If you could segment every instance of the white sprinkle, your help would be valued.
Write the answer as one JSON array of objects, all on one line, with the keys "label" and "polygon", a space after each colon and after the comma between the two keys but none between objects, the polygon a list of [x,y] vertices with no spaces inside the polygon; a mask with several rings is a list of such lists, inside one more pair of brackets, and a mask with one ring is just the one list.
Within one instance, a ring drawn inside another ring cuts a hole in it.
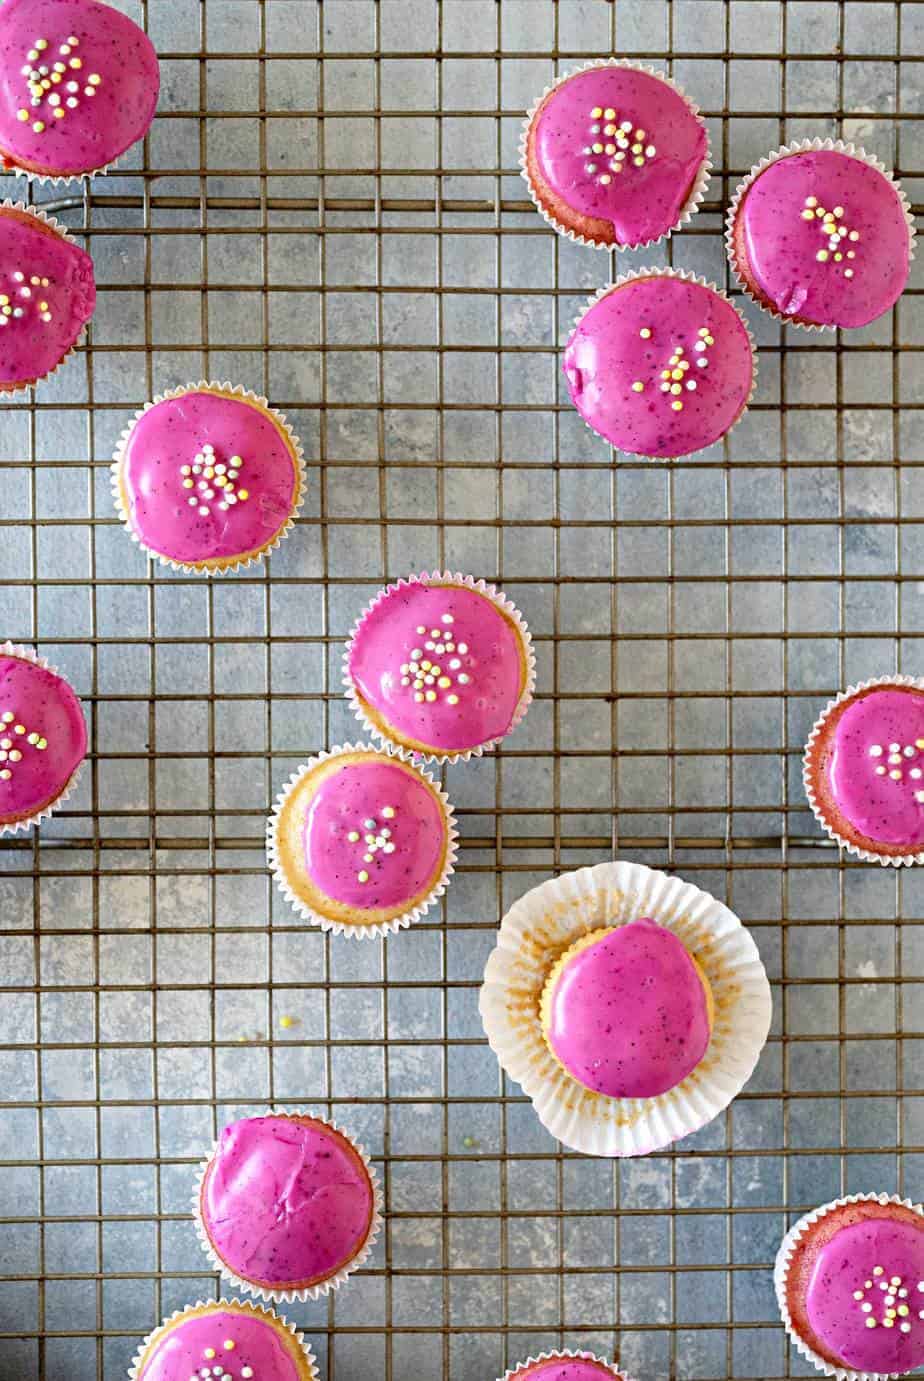
[{"label": "white sprinkle", "polygon": [[459,653],[465,655],[468,651],[468,644],[462,642],[457,645],[457,649]]},{"label": "white sprinkle", "polygon": [[877,757],[881,756],[883,752],[882,746],[878,744],[874,744],[869,747],[869,756]]}]

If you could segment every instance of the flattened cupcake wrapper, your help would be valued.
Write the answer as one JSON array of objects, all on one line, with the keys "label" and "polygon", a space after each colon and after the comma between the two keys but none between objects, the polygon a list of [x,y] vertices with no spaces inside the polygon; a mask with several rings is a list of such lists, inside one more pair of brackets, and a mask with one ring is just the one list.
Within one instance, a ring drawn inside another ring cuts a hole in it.
[{"label": "flattened cupcake wrapper", "polygon": [[833,151],[848,155],[866,163],[885,177],[897,192],[909,233],[909,261],[914,261],[916,229],[910,203],[900,183],[880,160],[854,144],[828,138],[815,137],[782,146],[763,157],[737,186],[726,214],[726,255],[734,277],[742,291],[766,313],[783,324],[807,331],[833,331],[840,328],[832,324],[803,322],[784,315],[754,293],[739,268],[734,246],[734,225],[740,203],[747,189],[765,169],[780,159],[803,152]]},{"label": "flattened cupcake wrapper", "polygon": [[[772,1008],[769,983],[752,936],[728,907],[691,884],[636,863],[615,860],[548,879],[515,902],[501,922],[497,945],[488,960],[478,1005],[489,1042],[507,1075],[531,1098],[540,1121],[553,1136],[572,1149],[595,1156],[630,1157],[651,1153],[697,1130],[722,1112],[750,1078],[768,1036]],[[686,1079],[665,1094],[649,1099],[622,1099],[591,1092],[571,1076],[553,1056],[544,1038],[539,1009],[542,990],[555,962],[575,941],[592,931],[642,918],[649,916],[675,933],[696,958],[711,986],[716,1011],[711,1038],[704,1058]]]},{"label": "flattened cupcake wrapper", "polygon": [[290,1334],[304,1355],[310,1381],[320,1381],[320,1375],[312,1349],[305,1340],[303,1332],[281,1314],[270,1308],[248,1301],[232,1300],[223,1296],[217,1301],[199,1300],[181,1310],[177,1310],[167,1317],[143,1339],[132,1360],[127,1374],[130,1381],[138,1381],[141,1365],[146,1351],[166,1327],[203,1310],[211,1311],[231,1306],[247,1312],[255,1316],[271,1320]]},{"label": "flattened cupcake wrapper", "polygon": [[[536,682],[536,662],[531,635],[522,614],[500,589],[484,580],[457,573],[434,571],[402,578],[379,591],[365,607],[355,622],[345,647],[342,663],[342,683],[354,715],[361,725],[388,751],[408,762],[454,763],[481,756],[498,745],[518,727],[531,704]],[[412,585],[433,583],[452,585],[471,590],[488,598],[517,628],[526,662],[526,682],[506,733],[487,742],[469,749],[456,751],[435,749],[423,751],[404,746],[379,728],[367,714],[349,672],[349,659],[354,641],[365,619],[380,602],[390,594]]]},{"label": "flattened cupcake wrapper", "polygon": [[[711,176],[712,165],[709,133],[698,107],[679,84],[662,72],[645,64],[622,58],[609,58],[584,63],[562,75],[545,88],[528,112],[522,126],[519,147],[520,174],[526,182],[530,197],[539,213],[551,228],[574,243],[598,249],[622,251],[632,249],[644,249],[668,239],[688,222],[703,201]],[[617,242],[608,243],[585,236],[562,224],[544,207],[530,179],[527,164],[527,144],[530,127],[541,104],[553,91],[581,72],[605,67],[618,67],[640,71],[662,82],[681,97],[693,115],[703,124],[707,144],[705,157],[698,171],[689,195],[681,210],[677,220],[663,235],[631,245],[624,245]]]},{"label": "flattened cupcake wrapper", "polygon": [[547,1361],[570,1360],[586,1360],[595,1362],[609,1370],[615,1381],[634,1381],[627,1374],[616,1369],[615,1365],[586,1350],[575,1351],[570,1349],[564,1349],[553,1353],[542,1352],[535,1357],[531,1357],[506,1371],[498,1381],[514,1381],[530,1368]]},{"label": "flattened cupcake wrapper", "polygon": [[[33,814],[19,821],[7,823],[0,823],[0,838],[29,830],[54,814],[61,805],[71,796],[79,780],[86,757],[84,757],[60,792],[51,803]],[[17,657],[29,661],[66,681],[62,673],[52,664],[28,647],[7,641],[0,644],[0,655]]]},{"label": "flattened cupcake wrapper", "polygon": [[[6,197],[0,204],[0,210],[11,210],[27,214],[42,222],[68,242],[79,247],[77,240],[67,227],[60,223],[57,219],[38,208]],[[4,396],[12,396],[52,377],[86,340],[89,322],[86,322],[71,346],[51,369],[31,380],[19,384],[15,387],[8,385],[0,390],[0,399]]]},{"label": "flattened cupcake wrapper", "polygon": [[897,674],[890,676],[869,679],[847,688],[830,700],[814,723],[803,754],[803,784],[810,807],[815,818],[831,839],[850,853],[863,861],[876,862],[885,867],[900,867],[924,863],[924,850],[896,855],[883,854],[863,848],[837,833],[824,814],[815,794],[811,781],[812,753],[829,715],[843,701],[865,690],[898,685],[913,687],[924,693],[924,678],[916,678],[906,675]]},{"label": "flattened cupcake wrapper", "polygon": [[348,1142],[361,1159],[370,1179],[373,1196],[373,1211],[368,1233],[354,1256],[332,1276],[315,1286],[299,1289],[266,1288],[235,1274],[216,1252],[208,1236],[201,1214],[201,1190],[204,1177],[209,1165],[219,1150],[219,1140],[215,1140],[208,1155],[200,1164],[192,1203],[194,1220],[200,1244],[215,1270],[236,1288],[267,1301],[286,1302],[304,1302],[317,1299],[339,1289],[346,1279],[366,1262],[379,1235],[383,1222],[384,1204],[382,1192],[376,1172],[363,1145],[359,1143],[339,1124],[311,1110],[299,1111],[276,1107],[256,1116],[300,1118],[309,1117],[336,1132]]},{"label": "flattened cupcake wrapper", "polygon": [[[734,310],[746,332],[752,355],[752,377],[751,388],[738,416],[725,433],[715,440],[721,441],[733,431],[747,413],[756,390],[759,364],[757,346],[744,315],[734,302],[714,283],[690,271],[668,267],[650,267],[630,271],[620,276],[612,283],[597,289],[574,319],[569,337],[596,303],[618,288],[634,280],[655,277],[674,278],[696,283],[711,290]],[[674,457],[653,457],[617,446],[599,430],[591,425],[575,407],[575,411],[586,428],[622,455],[632,456],[658,463],[670,463],[676,460],[685,460],[702,454],[709,446]]]},{"label": "flattened cupcake wrapper", "polygon": [[[283,894],[296,911],[322,930],[359,939],[380,938],[397,933],[422,917],[445,892],[453,872],[458,848],[458,835],[453,808],[447,795],[430,774],[417,763],[410,763],[387,744],[383,747],[366,743],[346,743],[317,754],[292,773],[277,797],[267,824],[267,861],[274,878]],[[289,795],[300,783],[306,774],[322,763],[332,758],[358,752],[370,752],[382,757],[398,759],[413,767],[435,792],[443,809],[447,832],[446,854],[440,877],[425,899],[389,921],[352,924],[332,919],[313,909],[296,894],[289,883],[278,855],[276,835],[280,813]]]},{"label": "flattened cupcake wrapper", "polygon": [[[306,487],[306,471],[303,447],[284,414],[271,406],[266,398],[240,385],[223,382],[200,380],[199,382],[177,387],[156,395],[141,409],[135,412],[130,424],[121,432],[111,467],[111,485],[115,507],[123,526],[131,538],[148,557],[177,571],[208,576],[218,576],[244,569],[261,561],[281,544],[291,530],[305,499]],[[200,563],[182,562],[166,556],[147,546],[133,527],[123,500],[120,476],[126,444],[135,426],[145,414],[161,402],[205,389],[219,392],[223,395],[259,405],[271,415],[284,434],[296,463],[298,481],[295,500],[285,523],[270,541],[253,554],[236,557],[220,558],[222,566],[207,567]]]},{"label": "flattened cupcake wrapper", "polygon": [[838,1381],[891,1381],[909,1373],[885,1373],[858,1371],[834,1365],[822,1358],[807,1345],[795,1329],[788,1306],[786,1286],[792,1255],[797,1242],[809,1228],[834,1209],[862,1202],[876,1202],[883,1205],[895,1204],[922,1214],[922,1206],[897,1195],[866,1193],[846,1196],[822,1205],[800,1218],[784,1237],[775,1259],[774,1272],[774,1287],[785,1330],[798,1351],[820,1371]]}]

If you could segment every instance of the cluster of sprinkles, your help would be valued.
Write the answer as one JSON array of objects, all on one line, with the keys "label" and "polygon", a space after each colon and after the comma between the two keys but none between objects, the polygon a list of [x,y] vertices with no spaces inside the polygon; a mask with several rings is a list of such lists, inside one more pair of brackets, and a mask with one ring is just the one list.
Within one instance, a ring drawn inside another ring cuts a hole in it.
[{"label": "cluster of sprinkles", "polygon": [[[827,236],[827,247],[818,250],[815,257],[820,263],[828,262],[841,263],[845,260],[852,261],[856,256],[855,250],[843,246],[858,242],[861,236],[858,230],[849,228],[844,222],[845,210],[839,205],[829,210],[820,205],[816,197],[810,196],[805,199],[802,219],[809,221],[817,221],[819,230]],[[854,275],[854,268],[847,266],[843,271],[844,277],[850,280]]]},{"label": "cluster of sprinkles", "polygon": [[[585,165],[585,171],[604,187],[612,182],[612,174],[620,174],[629,163],[639,168],[656,155],[655,145],[645,142],[647,135],[644,129],[635,127],[631,120],[620,120],[615,108],[595,106],[590,111],[591,124],[589,131],[592,141],[583,147],[582,154],[592,160]],[[598,163],[595,158],[606,160]]]},{"label": "cluster of sprinkles", "polygon": [[[448,692],[445,696],[446,703],[454,706],[460,702],[455,687],[468,685],[471,677],[463,671],[461,657],[468,653],[468,645],[463,642],[456,643],[451,627],[454,622],[453,614],[445,613],[441,616],[441,623],[446,627],[427,629],[426,625],[417,625],[416,634],[422,638],[422,645],[412,648],[409,660],[401,665],[401,686],[412,687],[416,703],[434,703],[440,699],[440,692]],[[446,657],[445,666],[436,661],[437,657]]]},{"label": "cluster of sprinkles", "polygon": [[880,776],[887,776],[895,782],[903,782],[906,766],[911,780],[922,785],[914,791],[915,799],[920,803],[924,803],[924,771],[919,765],[909,766],[910,762],[916,759],[920,753],[924,751],[924,738],[918,738],[911,744],[903,745],[895,741],[887,745],[873,744],[868,749],[869,757],[880,760],[887,752],[887,765],[880,762],[875,766],[875,775]]},{"label": "cluster of sprinkles", "polygon": [[242,457],[233,454],[226,463],[217,461],[213,445],[206,443],[195,456],[193,462],[180,467],[181,483],[184,490],[197,491],[189,495],[187,502],[190,507],[195,507],[200,515],[206,516],[211,512],[210,505],[217,498],[219,510],[224,512],[238,503],[246,502],[250,496],[246,488],[235,486],[244,462]]},{"label": "cluster of sprinkles", "polygon": [[47,748],[47,740],[36,731],[29,731],[24,724],[20,722],[12,711],[6,710],[0,716],[0,780],[7,781],[13,777],[12,766],[20,762],[23,756],[21,744],[25,743],[42,752]]},{"label": "cluster of sprinkles", "polygon": [[[234,1376],[227,1369],[231,1359],[226,1359],[226,1363],[215,1363],[211,1365],[205,1365],[190,1375],[189,1381],[225,1381],[235,1381]],[[239,1374],[243,1381],[254,1381],[255,1375],[252,1367],[246,1365],[241,1367]],[[203,1359],[212,1364],[217,1355],[217,1348],[208,1345],[203,1351]],[[227,1337],[222,1344],[223,1350],[227,1353],[234,1352],[236,1345],[235,1341]]]},{"label": "cluster of sprinkles", "polygon": [[12,319],[22,319],[33,308],[42,322],[49,323],[53,320],[49,302],[42,297],[41,289],[50,287],[50,278],[32,274],[27,278],[23,271],[17,269],[12,276],[16,287],[11,287],[10,292],[0,293],[0,327],[6,327]]},{"label": "cluster of sprinkles", "polygon": [[91,73],[86,77],[82,77],[83,59],[73,53],[79,45],[79,38],[71,34],[57,49],[58,58],[52,62],[51,44],[47,38],[37,38],[26,54],[27,60],[20,73],[26,78],[30,98],[28,107],[23,106],[17,110],[17,118],[24,123],[31,122],[32,131],[41,135],[47,128],[46,120],[36,113],[47,102],[52,120],[62,120],[69,110],[78,109],[80,94],[88,98],[95,97],[103,78],[97,73]]},{"label": "cluster of sprinkles", "polygon": [[[666,367],[660,373],[660,391],[671,396],[671,409],[680,412],[684,405],[681,396],[684,390],[692,392],[697,389],[697,380],[687,376],[692,366],[683,345],[675,345]],[[694,352],[695,365],[699,368],[707,368],[709,363],[706,351],[716,343],[708,325],[698,329]],[[653,336],[651,327],[643,326],[639,331],[640,338],[647,341]],[[633,392],[642,393],[646,386],[644,380],[635,380],[631,386]]]},{"label": "cluster of sprinkles", "polygon": [[[902,1333],[910,1333],[912,1328],[912,1306],[908,1305],[909,1289],[898,1274],[885,1279],[877,1279],[885,1276],[885,1267],[876,1264],[872,1272],[873,1279],[865,1280],[863,1289],[856,1289],[853,1293],[853,1299],[859,1304],[860,1310],[865,1316],[865,1326],[870,1329],[880,1326],[889,1329],[897,1326]],[[874,1313],[875,1287],[884,1294],[882,1317],[877,1319]],[[924,1280],[917,1282],[917,1291],[924,1294]],[[924,1321],[924,1308],[917,1309],[917,1318]],[[873,1292],[872,1301],[867,1298],[867,1292]]]},{"label": "cluster of sprinkles", "polygon": [[[362,821],[362,832],[355,829],[348,832],[347,839],[351,844],[361,844],[363,848],[363,863],[373,863],[376,853],[391,854],[395,852],[396,846],[392,839],[392,829],[387,825],[380,825],[375,817],[368,817]],[[378,813],[383,820],[390,821],[394,819],[397,812],[395,807],[386,804]],[[357,872],[357,880],[363,884],[369,881],[369,871],[364,868]]]}]

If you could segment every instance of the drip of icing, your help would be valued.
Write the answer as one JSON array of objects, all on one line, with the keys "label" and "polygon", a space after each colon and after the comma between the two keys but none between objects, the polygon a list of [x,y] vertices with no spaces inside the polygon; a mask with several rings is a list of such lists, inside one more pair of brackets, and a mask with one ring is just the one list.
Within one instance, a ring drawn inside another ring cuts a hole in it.
[{"label": "drip of icing", "polygon": [[924,768],[924,694],[910,689],[872,690],[853,701],[838,717],[827,765],[828,779],[837,808],[856,830],[868,838],[891,845],[915,847],[924,843]]},{"label": "drip of icing", "polygon": [[59,795],[85,756],[87,744],[86,728],[80,702],[70,686],[58,675],[25,659],[3,654],[0,658],[0,821],[26,817],[37,812]]},{"label": "drip of icing", "polygon": [[32,215],[0,208],[0,346],[0,383],[14,384],[40,378],[52,371],[76,341],[94,311],[96,297],[92,259],[84,251]]},{"label": "drip of icing", "polygon": [[233,1381],[299,1381],[299,1368],[283,1339],[283,1326],[248,1310],[229,1310],[216,1305],[204,1312],[167,1324],[138,1374],[138,1381],[197,1381],[224,1381],[227,1376]]}]

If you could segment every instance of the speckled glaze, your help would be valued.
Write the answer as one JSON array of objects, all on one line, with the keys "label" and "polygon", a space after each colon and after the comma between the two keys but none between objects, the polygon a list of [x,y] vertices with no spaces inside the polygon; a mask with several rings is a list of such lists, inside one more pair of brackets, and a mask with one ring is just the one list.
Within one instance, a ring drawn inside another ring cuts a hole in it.
[{"label": "speckled glaze", "polygon": [[[833,750],[827,757],[827,772],[831,795],[839,810],[855,828],[870,839],[915,850],[924,845],[924,751],[916,744],[924,745],[924,695],[917,690],[896,688],[870,691],[854,700],[839,716],[834,733]],[[891,744],[898,744],[897,753],[890,752]],[[898,780],[889,775],[894,772],[902,773]],[[870,752],[874,747],[882,750],[877,755]]]},{"label": "speckled glaze", "polygon": [[[229,1375],[233,1381],[298,1381],[311,1374],[307,1360],[300,1366],[293,1356],[294,1341],[282,1324],[260,1313],[214,1305],[166,1323],[145,1354],[145,1360],[135,1374],[137,1381],[189,1381],[192,1376],[217,1376],[213,1369],[219,1364],[218,1381]],[[232,1350],[225,1347],[225,1341],[234,1342]]]},{"label": "speckled glaze", "polygon": [[[853,328],[864,326],[892,307],[908,281],[910,236],[900,197],[889,179],[863,159],[835,150],[819,149],[790,154],[768,164],[743,191],[733,226],[733,255],[738,271],[754,292],[782,315],[817,325]],[[833,249],[818,210],[831,211],[841,211],[834,221],[848,233]]]},{"label": "speckled glaze", "polygon": [[[53,176],[76,176],[104,168],[144,135],[153,120],[159,92],[159,66],[151,41],[136,24],[110,5],[91,0],[5,0],[0,9],[0,152],[6,165]],[[38,108],[31,107],[28,74],[23,74],[22,67],[48,66],[50,79],[56,61],[67,67],[60,82],[46,92]],[[56,120],[48,95],[60,95],[65,117]],[[37,39],[45,39],[49,45],[34,61],[27,57]],[[92,97],[84,95],[91,75],[101,78]],[[78,46],[61,55],[60,48],[73,36],[79,40]],[[27,109],[30,119],[21,122],[16,112]],[[72,93],[66,84],[77,80],[78,90]],[[38,133],[32,128],[35,119],[45,127]],[[72,58],[81,61],[79,70],[71,69]],[[65,107],[68,99],[79,101],[76,108]]]},{"label": "speckled glaze", "polygon": [[317,1119],[267,1116],[240,1120],[225,1128],[203,1178],[200,1199],[201,1222],[215,1253],[240,1278],[271,1289],[305,1288],[330,1278],[359,1253],[368,1236],[374,1213],[374,1190],[360,1155],[341,1134]]},{"label": "speckled glaze", "polygon": [[708,286],[678,276],[654,275],[628,279],[597,299],[582,316],[571,335],[563,356],[563,368],[572,402],[588,425],[620,450],[652,457],[676,457],[699,451],[721,438],[739,419],[747,405],[754,379],[753,351],[745,325],[729,301]]},{"label": "speckled glaze", "polygon": [[539,1361],[536,1365],[514,1372],[516,1381],[605,1381],[613,1381],[617,1374],[607,1365],[591,1359],[561,1357],[557,1358],[553,1357]]},{"label": "speckled glaze", "polygon": [[680,1083],[700,1062],[710,1041],[708,1006],[703,984],[683,943],[669,930],[646,918],[610,929],[564,958],[543,999],[546,1039],[554,1055],[575,1079],[591,1090],[611,1097],[644,1098],[659,1096]]},{"label": "speckled glaze", "polygon": [[[0,658],[0,716],[13,716],[9,721],[0,720],[0,825],[27,819],[53,803],[65,788],[87,753],[87,732],[80,701],[66,681],[55,672],[23,658],[2,654]],[[44,749],[28,742],[31,735],[48,743]],[[19,761],[10,758],[10,752],[22,754]],[[3,779],[2,772],[10,772],[9,778]],[[26,732],[16,733],[20,726]]]},{"label": "speckled glaze", "polygon": [[[239,395],[194,388],[150,406],[133,425],[116,464],[119,489],[130,526],[147,551],[191,566],[225,562],[256,554],[273,542],[290,518],[299,493],[299,471],[291,443],[279,422],[254,401]],[[201,494],[205,470],[184,474],[184,467],[194,468],[206,445],[213,447],[215,463],[233,472],[236,500],[223,511],[220,506],[227,491],[216,487]],[[235,456],[244,462],[236,469],[230,463]]]},{"label": "speckled glaze", "polygon": [[42,219],[12,207],[0,207],[0,292],[5,300],[0,316],[0,391],[39,380],[53,371],[76,342],[93,313],[96,297],[93,264],[89,255]]}]

